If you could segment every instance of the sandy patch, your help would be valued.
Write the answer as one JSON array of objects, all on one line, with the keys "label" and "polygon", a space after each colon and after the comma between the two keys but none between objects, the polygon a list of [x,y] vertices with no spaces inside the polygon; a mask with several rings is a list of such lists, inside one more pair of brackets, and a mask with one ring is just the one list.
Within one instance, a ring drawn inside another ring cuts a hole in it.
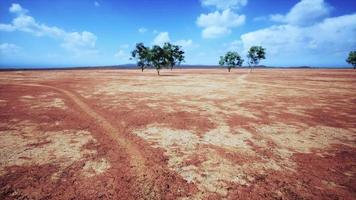
[{"label": "sandy patch", "polygon": [[0,106],[6,106],[8,101],[6,100],[0,99]]},{"label": "sandy patch", "polygon": [[[231,131],[228,126],[222,126],[207,133],[201,138],[192,132],[184,130],[175,130],[162,126],[158,124],[154,124],[142,129],[135,130],[134,133],[148,141],[155,147],[164,149],[165,153],[169,158],[168,164],[170,168],[180,174],[184,179],[197,185],[200,191],[195,198],[199,199],[208,193],[216,193],[226,197],[228,190],[228,186],[230,182],[243,185],[248,185],[249,181],[255,179],[248,174],[249,170],[254,169],[262,173],[266,170],[280,170],[281,168],[273,160],[262,163],[257,163],[253,161],[247,164],[236,164],[223,157],[215,150],[205,145],[211,145],[226,149],[226,150],[243,155],[254,153],[251,147],[248,145],[247,140],[251,139],[252,135],[244,129]],[[199,156],[199,161],[193,159]]]},{"label": "sandy patch", "polygon": [[[7,128],[9,130],[0,131],[0,174],[4,174],[7,173],[6,168],[12,166],[24,166],[50,164],[59,166],[60,172],[74,163],[81,160],[87,156],[94,155],[98,152],[94,150],[89,150],[82,147],[89,142],[96,142],[95,140],[88,131],[78,130],[49,131],[45,132],[38,130],[35,124],[31,123],[28,121],[24,121]],[[96,161],[90,162],[84,166],[84,170],[87,176],[100,173],[106,170],[109,166],[106,160]]]},{"label": "sandy patch", "polygon": [[96,175],[99,174],[103,173],[110,168],[110,163],[104,158],[101,159],[97,161],[87,161],[84,166],[83,169],[83,175],[87,177],[91,177]]},{"label": "sandy patch", "polygon": [[29,105],[31,108],[35,109],[46,108],[50,108],[67,109],[67,107],[65,104],[64,100],[60,98],[54,97],[52,96],[56,94],[54,93],[50,93],[45,95],[40,95],[36,97],[27,95],[21,97],[20,100],[25,103]]},{"label": "sandy patch", "polygon": [[311,153],[313,149],[321,149],[329,147],[332,144],[342,144],[350,146],[355,147],[356,136],[355,132],[352,132],[346,129],[337,128],[324,126],[306,127],[299,127],[290,125],[282,124],[276,124],[266,125],[257,127],[258,132],[265,137],[269,138],[273,141],[280,147],[290,150],[293,152]]}]

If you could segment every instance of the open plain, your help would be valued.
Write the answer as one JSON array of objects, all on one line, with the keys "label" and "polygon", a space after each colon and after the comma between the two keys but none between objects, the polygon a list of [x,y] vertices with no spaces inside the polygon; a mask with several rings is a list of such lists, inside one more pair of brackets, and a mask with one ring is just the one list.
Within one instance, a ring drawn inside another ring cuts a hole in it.
[{"label": "open plain", "polygon": [[0,199],[238,199],[356,199],[356,72],[351,70],[261,69],[257,69],[249,73],[248,69],[232,70],[231,74],[224,69],[176,69],[172,71],[162,71],[159,77],[154,70],[65,70],[0,72]]}]

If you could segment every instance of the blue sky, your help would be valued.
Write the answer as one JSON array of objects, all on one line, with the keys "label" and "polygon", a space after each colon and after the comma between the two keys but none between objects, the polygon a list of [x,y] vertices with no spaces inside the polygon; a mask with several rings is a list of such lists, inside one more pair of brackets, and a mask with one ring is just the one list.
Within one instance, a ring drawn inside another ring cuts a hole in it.
[{"label": "blue sky", "polygon": [[323,66],[347,66],[345,59],[349,51],[356,49],[356,0],[213,0],[95,0],[82,0],[78,1],[66,0],[49,1],[45,0],[19,0],[15,1],[3,0],[0,3],[0,66],[4,67],[15,66],[36,67],[51,66],[84,66],[111,65],[133,63],[129,59],[130,52],[137,42],[143,42],[147,45],[159,44],[168,41],[182,46],[186,53],[186,64],[217,64],[219,56],[230,50],[238,51],[244,57],[248,48],[253,45],[263,45],[267,50],[267,59],[260,64],[279,66],[298,66],[302,65]]}]

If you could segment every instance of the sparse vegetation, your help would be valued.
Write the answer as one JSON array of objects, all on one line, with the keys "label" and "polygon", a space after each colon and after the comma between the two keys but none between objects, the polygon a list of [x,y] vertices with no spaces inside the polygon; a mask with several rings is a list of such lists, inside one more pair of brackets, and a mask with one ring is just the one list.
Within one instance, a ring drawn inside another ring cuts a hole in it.
[{"label": "sparse vegetation", "polygon": [[356,51],[351,51],[349,54],[347,59],[346,62],[352,65],[355,70],[356,68]]},{"label": "sparse vegetation", "polygon": [[220,59],[219,64],[222,66],[227,66],[229,73],[231,70],[231,68],[235,68],[237,66],[241,67],[244,61],[238,53],[233,51],[230,51],[226,53],[225,56],[221,56]]},{"label": "sparse vegetation", "polygon": [[162,48],[158,45],[155,45],[151,48],[147,47],[142,43],[137,43],[135,49],[131,53],[132,58],[137,59],[137,65],[143,72],[144,68],[153,67],[157,70],[157,74],[160,75],[160,70],[163,68],[169,68],[172,70],[174,66],[179,65],[184,61],[184,52],[180,46],[171,44],[172,43],[165,43]]},{"label": "sparse vegetation", "polygon": [[168,65],[170,68],[172,70],[174,66],[179,65],[183,62],[184,62],[184,51],[182,51],[180,46],[176,45],[173,45],[169,43],[165,43],[163,46],[163,48]]},{"label": "sparse vegetation", "polygon": [[147,46],[146,48],[143,43],[137,43],[135,48],[131,53],[132,58],[133,58],[137,60],[137,65],[142,71],[146,68],[151,66],[151,58],[150,60],[151,55],[150,50]]},{"label": "sparse vegetation", "polygon": [[260,61],[261,60],[267,58],[265,57],[266,53],[266,49],[261,46],[253,46],[249,49],[247,57],[248,59],[248,63],[250,67],[250,71],[252,71],[252,67],[258,65]]},{"label": "sparse vegetation", "polygon": [[151,50],[151,58],[150,56],[152,63],[153,67],[157,70],[157,74],[160,75],[160,70],[164,67],[168,65],[167,59],[165,55],[164,49],[157,45],[154,45]]}]

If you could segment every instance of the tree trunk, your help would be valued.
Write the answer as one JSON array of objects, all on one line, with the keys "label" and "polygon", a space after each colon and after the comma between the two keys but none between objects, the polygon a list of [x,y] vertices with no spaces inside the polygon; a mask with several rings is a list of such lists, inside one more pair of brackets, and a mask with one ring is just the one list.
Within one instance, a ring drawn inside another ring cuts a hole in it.
[{"label": "tree trunk", "polygon": [[231,70],[231,68],[228,68],[228,72],[232,71]]},{"label": "tree trunk", "polygon": [[158,76],[160,76],[160,72],[161,71],[157,70]]},{"label": "tree trunk", "polygon": [[252,70],[253,66],[251,64],[250,68],[250,72],[252,72]]},{"label": "tree trunk", "polygon": [[144,68],[142,67],[141,69],[143,73],[144,69]]}]

